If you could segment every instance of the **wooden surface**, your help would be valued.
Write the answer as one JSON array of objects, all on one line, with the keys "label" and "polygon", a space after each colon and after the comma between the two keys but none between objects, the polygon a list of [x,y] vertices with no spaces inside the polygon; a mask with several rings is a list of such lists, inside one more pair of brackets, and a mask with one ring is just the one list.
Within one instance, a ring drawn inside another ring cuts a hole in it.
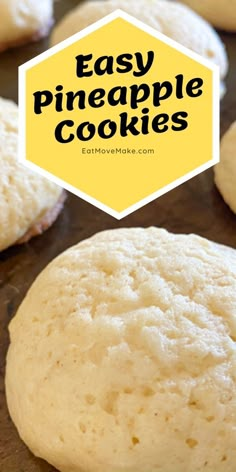
[{"label": "wooden surface", "polygon": [[[26,292],[37,275],[55,256],[73,244],[102,230],[124,226],[148,226],[153,225],[160,226],[177,233],[185,233],[194,232],[210,239],[236,248],[236,218],[224,203],[214,185],[212,171],[204,173],[119,222],[74,196],[70,195],[67,201],[64,211],[51,229],[43,235],[35,239],[25,246],[13,248],[0,254],[0,472],[54,472],[53,468],[47,464],[33,457],[21,441],[8,415],[4,392],[4,379],[5,357],[8,345],[8,334],[7,327],[10,320],[14,315]],[[17,100],[17,66],[44,50],[47,46],[47,40],[43,42],[7,52],[0,56],[0,95]],[[222,132],[226,130],[232,121],[236,120],[236,35],[222,34],[230,59],[230,71],[227,81],[227,94],[222,104]],[[56,15],[57,19],[64,15],[65,11],[78,4],[78,0],[58,0],[56,4]]]}]

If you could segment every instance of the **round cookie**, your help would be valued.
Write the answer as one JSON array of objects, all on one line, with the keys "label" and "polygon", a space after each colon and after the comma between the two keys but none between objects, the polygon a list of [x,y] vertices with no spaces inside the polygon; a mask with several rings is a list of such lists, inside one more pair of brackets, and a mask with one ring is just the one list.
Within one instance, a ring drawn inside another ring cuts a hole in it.
[{"label": "round cookie", "polygon": [[65,196],[64,191],[59,187],[53,183],[28,169],[20,164],[17,159],[18,125],[18,108],[13,102],[0,98],[0,167],[1,171],[0,176],[0,251],[1,251],[14,244],[26,242],[33,236],[40,234],[48,228],[55,220],[62,209]]},{"label": "round cookie", "polygon": [[52,35],[51,44],[54,45],[81,30],[117,9],[121,9],[130,14],[157,30],[216,64],[220,67],[221,78],[223,82],[226,75],[228,67],[228,62],[226,52],[223,43],[217,34],[209,24],[194,12],[184,5],[177,3],[166,2],[165,0],[138,0],[140,1],[132,0],[94,0],[83,3],[67,14],[63,20],[56,26]]},{"label": "round cookie", "polygon": [[174,235],[158,228],[143,228],[114,230],[101,233],[69,249],[53,261],[40,275],[34,283],[10,325],[10,346],[7,357],[6,376],[6,389],[9,411],[21,437],[35,455],[45,459],[62,472],[184,472],[234,472],[236,461],[236,375],[236,313],[236,257],[229,257],[230,250],[193,235]]},{"label": "round cookie", "polygon": [[207,20],[217,28],[232,32],[236,31],[236,0],[181,0],[182,3],[186,4]]},{"label": "round cookie", "polygon": [[32,41],[37,40],[47,35],[53,22],[53,0],[42,0],[38,1],[34,0],[0,0],[0,16],[1,20],[0,35],[0,51],[19,45]]},{"label": "round cookie", "polygon": [[222,196],[233,212],[236,213],[236,122],[232,124],[232,125],[221,141],[221,160],[219,164],[214,168],[215,174],[215,182]]}]

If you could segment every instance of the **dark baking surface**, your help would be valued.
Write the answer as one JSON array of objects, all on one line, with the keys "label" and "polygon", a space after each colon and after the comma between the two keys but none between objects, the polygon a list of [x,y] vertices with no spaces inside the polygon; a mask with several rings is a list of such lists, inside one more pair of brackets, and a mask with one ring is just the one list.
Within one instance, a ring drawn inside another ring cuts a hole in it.
[{"label": "dark baking surface", "polygon": [[[160,226],[177,233],[188,233],[193,232],[216,241],[236,248],[236,218],[224,203],[213,183],[213,174],[210,170],[193,179],[119,222],[85,202],[70,194],[64,211],[52,228],[43,235],[33,240],[26,245],[9,249],[0,255],[0,472],[52,472],[56,470],[43,461],[34,458],[21,441],[9,417],[7,410],[4,391],[4,380],[5,358],[9,340],[7,328],[9,322],[15,313],[26,292],[37,275],[55,256],[73,244],[102,230],[124,226],[148,226],[153,225]],[[17,66],[43,51],[47,46],[47,40],[38,43],[6,52],[0,56],[0,96],[17,100]],[[236,118],[236,35],[222,34],[222,38],[226,45],[230,60],[230,72],[227,79],[227,94],[222,102],[221,117],[221,127],[223,133]],[[68,10],[78,4],[78,0],[57,0],[56,5],[56,19],[60,18]]]}]

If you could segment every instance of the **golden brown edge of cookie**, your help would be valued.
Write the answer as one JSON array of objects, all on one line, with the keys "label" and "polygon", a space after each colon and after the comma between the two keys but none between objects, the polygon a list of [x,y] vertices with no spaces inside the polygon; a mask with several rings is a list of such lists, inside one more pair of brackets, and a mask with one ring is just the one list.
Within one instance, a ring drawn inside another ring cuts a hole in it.
[{"label": "golden brown edge of cookie", "polygon": [[11,40],[4,42],[0,43],[0,53],[4,52],[9,49],[13,49],[14,48],[23,46],[27,44],[32,43],[39,41],[44,38],[47,37],[54,23],[54,22],[53,18],[51,18],[44,27],[33,33],[34,34],[27,35],[15,40]]},{"label": "golden brown edge of cookie", "polygon": [[54,223],[61,212],[64,206],[64,203],[67,197],[65,190],[63,190],[58,200],[54,206],[54,207],[48,210],[44,215],[40,217],[40,219],[33,224],[21,238],[17,240],[14,244],[17,245],[23,244],[28,242],[32,238],[42,234],[44,232],[51,227],[53,223]]}]

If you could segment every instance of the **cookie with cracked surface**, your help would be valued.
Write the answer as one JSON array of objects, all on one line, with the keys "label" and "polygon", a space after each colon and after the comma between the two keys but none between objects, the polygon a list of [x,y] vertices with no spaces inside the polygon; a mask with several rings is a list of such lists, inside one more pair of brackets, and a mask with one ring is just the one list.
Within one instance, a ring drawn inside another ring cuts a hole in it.
[{"label": "cookie with cracked surface", "polygon": [[42,0],[38,1],[32,0],[1,0],[0,5],[0,16],[1,20],[0,35],[0,51],[13,47],[21,45],[29,42],[38,40],[47,35],[53,23],[53,0]]},{"label": "cookie with cracked surface", "polygon": [[59,214],[63,206],[65,195],[64,191],[58,186],[20,164],[17,159],[18,129],[18,108],[12,101],[0,98],[0,167],[1,171],[0,176],[0,250],[2,251],[12,245],[22,243],[27,241],[32,237],[42,233],[53,223]]},{"label": "cookie with cracked surface", "polygon": [[221,78],[221,96],[224,92],[224,80],[226,76],[228,68],[228,61],[225,48],[219,36],[207,22],[188,7],[180,3],[168,2],[164,0],[139,0],[138,2],[135,0],[90,0],[78,6],[67,14],[56,26],[52,34],[51,44],[54,45],[74,34],[95,22],[117,9],[121,9],[174,40],[204,57],[219,66]]},{"label": "cookie with cracked surface", "polygon": [[230,256],[235,252],[194,235],[174,235],[157,228],[132,228],[109,231],[98,234],[61,254],[44,270],[34,283],[10,325],[11,342],[7,358],[6,388],[9,411],[21,437],[36,456],[43,458],[63,472],[157,472],[161,470],[167,472],[213,472],[234,472],[236,461],[236,417],[235,413],[236,391],[235,315],[236,297],[236,258]]}]

